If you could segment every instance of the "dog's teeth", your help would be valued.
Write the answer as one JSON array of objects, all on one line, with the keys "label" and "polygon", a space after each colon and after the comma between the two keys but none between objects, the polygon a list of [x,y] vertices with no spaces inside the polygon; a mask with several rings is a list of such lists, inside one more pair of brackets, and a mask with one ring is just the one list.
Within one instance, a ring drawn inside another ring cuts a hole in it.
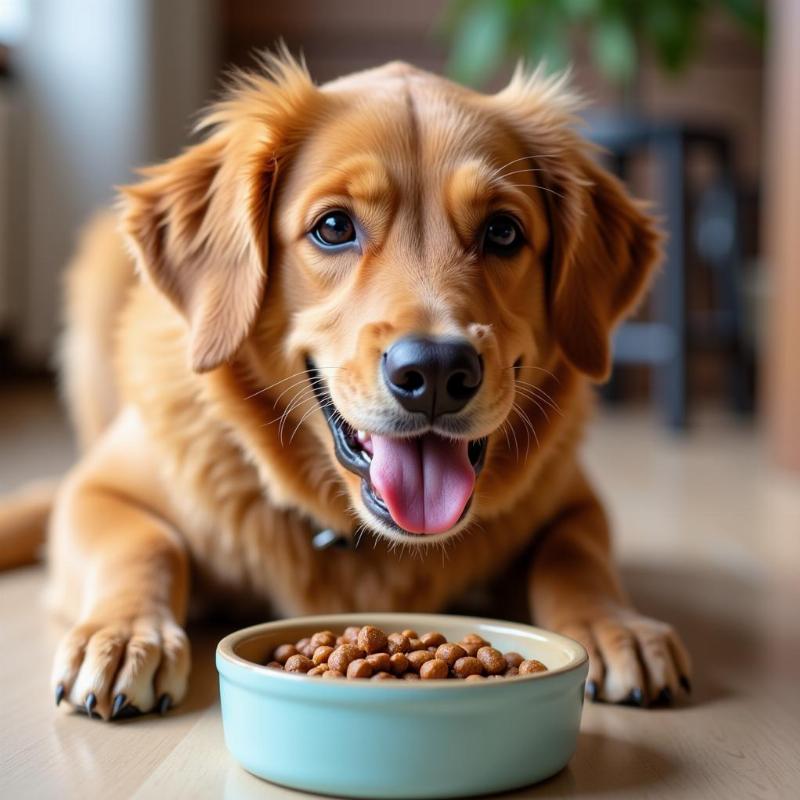
[{"label": "dog's teeth", "polygon": [[357,438],[361,441],[365,440],[367,435],[365,431],[363,430],[358,430],[357,433]]}]

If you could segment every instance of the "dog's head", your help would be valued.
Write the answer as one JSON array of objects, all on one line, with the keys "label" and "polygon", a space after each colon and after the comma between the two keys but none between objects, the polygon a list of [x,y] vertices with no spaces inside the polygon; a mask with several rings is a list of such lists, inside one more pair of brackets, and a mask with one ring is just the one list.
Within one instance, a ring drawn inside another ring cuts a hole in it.
[{"label": "dog's head", "polygon": [[504,449],[514,411],[536,402],[540,379],[564,365],[597,381],[608,375],[610,330],[640,297],[657,255],[658,239],[650,220],[615,180],[592,161],[587,144],[574,132],[574,101],[560,81],[518,72],[503,92],[484,96],[400,63],[314,87],[302,66],[284,57],[270,61],[267,77],[245,77],[208,116],[209,137],[174,160],[151,170],[145,183],[126,189],[125,228],[144,272],[186,317],[193,368],[205,372],[246,352],[250,369],[286,417],[311,427],[324,443],[324,457],[334,459],[354,509],[372,530],[402,541],[434,542],[463,528],[481,503],[475,488],[488,448]]}]

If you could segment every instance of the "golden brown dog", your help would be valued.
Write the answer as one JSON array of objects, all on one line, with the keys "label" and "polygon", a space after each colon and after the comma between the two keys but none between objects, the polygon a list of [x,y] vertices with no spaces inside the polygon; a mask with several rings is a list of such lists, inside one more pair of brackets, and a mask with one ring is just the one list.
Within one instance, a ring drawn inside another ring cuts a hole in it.
[{"label": "golden brown dog", "polygon": [[[63,358],[68,401],[85,454],[58,491],[50,536],[50,602],[74,622],[55,655],[55,695],[107,719],[129,708],[146,711],[180,702],[188,688],[189,645],[182,627],[192,604],[242,605],[281,614],[388,609],[433,612],[526,557],[528,595],[537,623],[580,639],[591,654],[590,697],[640,703],[673,695],[687,685],[688,658],[670,626],[640,616],[629,606],[611,562],[606,517],[579,464],[576,449],[590,404],[590,383],[608,375],[610,329],[640,299],[660,250],[651,219],[594,160],[573,127],[575,103],[560,81],[518,72],[505,90],[487,97],[397,62],[315,88],[302,65],[285,56],[267,59],[266,75],[243,75],[205,119],[206,139],[122,191],[121,227],[133,258],[126,257],[115,219],[101,218],[88,231],[68,277],[68,319]],[[312,539],[323,528],[353,542],[349,549],[316,549]],[[35,494],[21,511],[39,520],[43,499]]]}]

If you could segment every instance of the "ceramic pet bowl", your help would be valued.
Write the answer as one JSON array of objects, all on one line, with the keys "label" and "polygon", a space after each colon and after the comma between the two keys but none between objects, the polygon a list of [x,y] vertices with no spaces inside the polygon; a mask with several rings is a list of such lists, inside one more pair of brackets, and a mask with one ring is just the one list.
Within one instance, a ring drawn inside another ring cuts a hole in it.
[{"label": "ceramic pet bowl", "polygon": [[[296,618],[249,627],[225,637],[218,646],[216,660],[219,675],[225,740],[231,752],[247,771],[275,783],[311,792],[360,798],[440,798],[501,792],[542,780],[561,770],[575,751],[589,661],[582,646],[570,639],[534,627],[486,619],[438,615],[366,613]],[[468,633],[476,632],[503,652],[514,651],[547,664],[549,672],[480,682],[456,680],[408,681],[330,680],[287,673],[262,666],[274,647],[328,629],[340,634],[346,626],[372,624],[388,632],[411,628],[420,632],[439,631],[451,641],[459,641]]]}]

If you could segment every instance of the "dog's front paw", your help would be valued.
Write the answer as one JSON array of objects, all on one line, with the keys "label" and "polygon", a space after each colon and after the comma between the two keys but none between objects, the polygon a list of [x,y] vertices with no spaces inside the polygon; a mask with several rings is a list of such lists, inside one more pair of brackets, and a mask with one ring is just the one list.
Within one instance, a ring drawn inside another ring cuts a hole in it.
[{"label": "dog's front paw", "polygon": [[88,619],[72,628],[61,640],[55,657],[52,679],[57,704],[65,700],[75,707],[84,709],[90,716],[107,720],[157,710],[163,714],[185,696],[190,665],[190,649],[186,633],[169,616],[156,613],[130,616],[117,619]]},{"label": "dog's front paw", "polygon": [[561,626],[561,632],[581,642],[590,654],[590,668],[586,686],[586,694],[590,699],[641,706],[656,703],[670,703],[682,691],[689,692],[691,671],[689,656],[678,635],[670,625],[640,615],[629,609],[620,609]]}]

